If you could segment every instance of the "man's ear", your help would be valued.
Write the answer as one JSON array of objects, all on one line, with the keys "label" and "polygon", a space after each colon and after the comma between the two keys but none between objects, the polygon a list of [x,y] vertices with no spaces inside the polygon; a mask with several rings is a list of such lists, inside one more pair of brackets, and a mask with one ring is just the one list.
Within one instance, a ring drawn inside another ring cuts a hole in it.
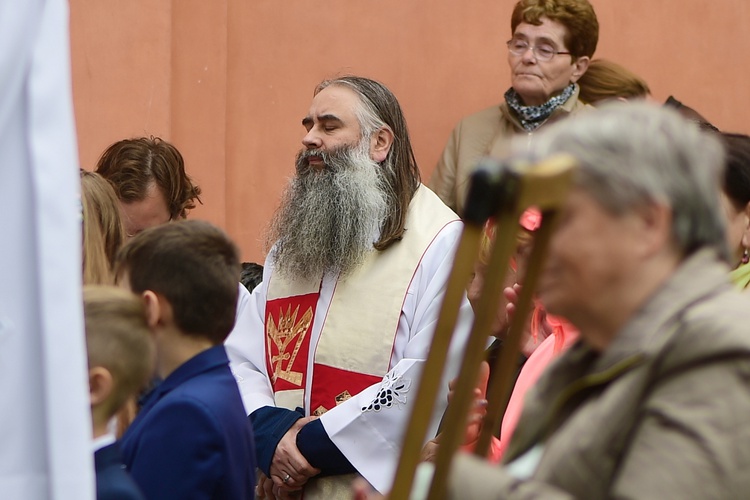
[{"label": "man's ear", "polygon": [[573,63],[574,67],[574,71],[570,79],[571,83],[577,82],[580,77],[586,72],[589,66],[590,62],[590,58],[587,56],[581,56]]},{"label": "man's ear", "polygon": [[90,402],[91,406],[97,406],[103,403],[110,396],[114,389],[114,381],[111,372],[102,366],[95,366],[89,370]]},{"label": "man's ear", "polygon": [[374,133],[372,135],[370,139],[370,153],[371,159],[377,163],[382,163],[386,159],[394,140],[394,135],[389,127],[383,126]]}]

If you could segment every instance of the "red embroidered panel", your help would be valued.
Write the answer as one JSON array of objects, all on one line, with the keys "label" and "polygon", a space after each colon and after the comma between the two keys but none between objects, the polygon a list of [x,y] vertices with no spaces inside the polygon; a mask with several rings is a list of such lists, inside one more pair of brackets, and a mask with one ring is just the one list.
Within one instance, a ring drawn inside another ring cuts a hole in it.
[{"label": "red embroidered panel", "polygon": [[271,300],[266,303],[265,333],[267,369],[275,392],[283,390],[304,389],[307,376],[307,367],[310,345],[310,339],[316,305],[320,294],[315,293]]},{"label": "red embroidered panel", "polygon": [[363,374],[335,368],[321,364],[314,364],[314,375],[312,385],[311,403],[310,407],[312,415],[320,415],[372,385],[382,381],[382,377]]}]

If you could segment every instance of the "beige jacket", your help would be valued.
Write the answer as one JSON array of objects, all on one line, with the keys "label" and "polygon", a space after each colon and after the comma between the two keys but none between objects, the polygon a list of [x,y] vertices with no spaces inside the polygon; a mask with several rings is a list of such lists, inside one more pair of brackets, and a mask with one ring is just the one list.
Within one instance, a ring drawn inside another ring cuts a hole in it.
[{"label": "beige jacket", "polygon": [[[429,187],[453,210],[462,215],[470,175],[480,158],[490,155],[502,158],[510,152],[511,140],[515,137],[526,135],[529,147],[534,133],[526,132],[513,112],[512,113],[505,102],[491,107],[462,119],[454,129],[431,177]],[[586,109],[594,109],[578,100],[579,90],[577,84],[574,93],[564,104],[554,111],[550,117],[541,127]]]},{"label": "beige jacket", "polygon": [[513,478],[504,467],[493,467],[469,457],[458,457],[451,475],[451,498],[638,499],[721,499],[750,498],[750,302],[729,283],[727,268],[707,249],[687,259],[665,285],[623,329],[604,353],[598,355],[580,342],[554,362],[527,397],[522,417],[504,460],[509,463],[540,442],[544,452],[531,477],[524,481]]}]

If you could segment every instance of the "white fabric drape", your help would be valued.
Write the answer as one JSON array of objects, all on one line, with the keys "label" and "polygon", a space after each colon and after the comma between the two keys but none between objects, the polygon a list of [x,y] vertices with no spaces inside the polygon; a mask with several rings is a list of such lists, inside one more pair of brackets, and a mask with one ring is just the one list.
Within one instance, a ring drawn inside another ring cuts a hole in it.
[{"label": "white fabric drape", "polygon": [[0,497],[10,499],[92,500],[94,496],[93,458],[90,450],[91,430],[81,299],[81,229],[78,166],[71,93],[68,18],[68,3],[64,0],[0,0],[0,397]]}]

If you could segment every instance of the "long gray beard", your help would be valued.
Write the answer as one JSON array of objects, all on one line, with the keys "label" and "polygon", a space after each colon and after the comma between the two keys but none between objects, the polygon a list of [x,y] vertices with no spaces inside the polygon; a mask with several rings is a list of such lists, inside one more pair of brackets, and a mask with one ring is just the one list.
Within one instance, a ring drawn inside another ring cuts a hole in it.
[{"label": "long gray beard", "polygon": [[[287,279],[319,280],[325,274],[346,276],[362,264],[368,252],[373,251],[373,245],[388,214],[387,185],[382,169],[387,167],[379,165],[369,158],[369,141],[364,140],[358,145],[345,147],[326,153],[304,150],[297,155],[297,175],[290,183],[283,196],[281,205],[271,221],[269,236],[275,243],[273,250],[274,267]],[[322,156],[326,165],[324,169],[316,170],[308,165],[308,158],[314,155]]]}]

